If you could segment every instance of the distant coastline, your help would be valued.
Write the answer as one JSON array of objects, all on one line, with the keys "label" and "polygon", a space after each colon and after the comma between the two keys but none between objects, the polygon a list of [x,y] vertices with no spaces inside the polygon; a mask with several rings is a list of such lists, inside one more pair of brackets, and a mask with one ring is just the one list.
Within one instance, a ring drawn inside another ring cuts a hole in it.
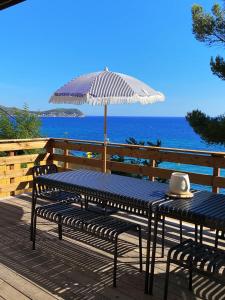
[{"label": "distant coastline", "polygon": [[37,114],[37,117],[44,118],[83,118],[86,116],[84,115],[71,115],[73,114],[69,115],[70,114],[66,115],[45,115]]},{"label": "distant coastline", "polygon": [[[58,109],[54,109],[42,111],[30,111],[30,113],[35,115],[39,117],[67,117],[65,118],[83,117],[85,116],[83,112],[78,109],[72,109],[56,108]],[[13,116],[17,111],[21,111],[23,110],[15,107],[10,107],[0,106],[1,111],[11,115]]]}]

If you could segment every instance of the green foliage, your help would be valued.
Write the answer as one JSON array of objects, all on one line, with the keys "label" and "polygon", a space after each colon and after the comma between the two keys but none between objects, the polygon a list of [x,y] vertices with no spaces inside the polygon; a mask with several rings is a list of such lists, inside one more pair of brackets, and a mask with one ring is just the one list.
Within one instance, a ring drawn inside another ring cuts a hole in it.
[{"label": "green foliage", "polygon": [[[206,44],[209,46],[217,45],[224,47],[225,45],[225,10],[218,4],[214,4],[212,8],[212,13],[206,13],[203,7],[196,4],[192,6],[192,15],[193,27],[192,25],[193,33],[197,40]],[[217,76],[223,80],[225,80],[225,61],[221,56],[217,56],[215,59],[211,58],[210,64],[212,72]],[[223,0],[224,6],[225,8],[225,0]]]},{"label": "green foliage", "polygon": [[[34,115],[29,113],[28,106],[25,104],[23,110],[19,110],[15,109],[12,118],[0,109],[0,139],[23,139],[36,138],[40,137],[40,130],[41,122],[38,117]],[[31,150],[21,150],[17,151],[17,155],[24,154],[30,154],[43,152],[38,149],[33,149]],[[4,156],[7,154],[1,151],[0,156]],[[27,167],[25,165],[21,167]]]},{"label": "green foliage", "polygon": [[124,141],[128,144],[135,145],[151,146],[158,147],[162,146],[161,145],[161,141],[159,140],[156,141],[156,143],[152,143],[151,141],[144,142],[146,141],[138,141],[134,138],[133,137],[129,137],[129,138]]},{"label": "green foliage", "polygon": [[[205,12],[203,7],[199,5],[196,4],[192,6],[192,9],[193,32],[196,38],[196,39],[209,45],[210,46],[215,45],[215,44],[224,46],[225,40],[225,13],[223,8],[218,4],[213,5],[211,14]],[[223,0],[223,1],[225,5],[225,0]]]},{"label": "green foliage", "polygon": [[4,112],[0,111],[0,139],[17,139],[36,138],[40,137],[40,129],[41,123],[40,119],[36,116],[32,114],[29,113],[28,107],[29,106],[25,105],[23,110],[19,110],[15,109],[13,118],[11,118],[7,115]]},{"label": "green foliage", "polygon": [[[193,5],[192,10],[193,32],[197,40],[204,43],[209,46],[220,46],[225,47],[225,0],[223,0],[224,8],[218,4],[213,5],[211,13],[205,12],[203,7],[197,4]],[[214,143],[217,144],[225,145],[225,116],[221,115],[214,118],[211,117],[198,110],[195,110],[187,114],[186,118],[189,123],[197,134],[199,134],[204,141],[210,144]],[[210,64],[211,69],[213,74],[219,77],[220,79],[225,80],[225,62],[224,58],[218,55],[215,59],[211,57]]]},{"label": "green foliage", "polygon": [[13,122],[10,121],[9,117],[2,112],[0,110],[0,139],[13,139],[14,137],[14,127]]},{"label": "green foliage", "polygon": [[[206,13],[203,7],[197,4],[193,5],[192,9],[193,33],[198,41],[205,43],[209,46],[215,45],[225,47],[225,0],[223,0],[224,8],[223,8],[218,4],[214,4],[212,8],[212,13]],[[223,80],[225,80],[225,61],[222,57],[218,55],[215,59],[211,58],[210,64],[213,74],[217,76]]]},{"label": "green foliage", "polygon": [[[112,161],[120,162],[129,164],[133,164],[141,166],[146,166],[150,165],[151,161],[152,160],[137,158],[133,158],[117,155],[112,155],[111,158]],[[151,141],[144,142],[146,141],[138,141],[134,138],[133,137],[129,137],[129,138],[125,140],[126,143],[132,145],[151,146],[160,147],[161,145],[161,141],[159,140],[156,141],[156,143],[152,143]],[[129,176],[137,178],[143,178],[143,176],[138,174],[130,174],[123,172],[118,172],[116,171],[112,173]],[[156,162],[156,167],[160,164],[160,160]]]},{"label": "green foliage", "polygon": [[210,63],[211,69],[214,75],[218,76],[220,79],[225,80],[225,61],[221,56],[217,56],[215,59],[215,61],[212,57]]},{"label": "green foliage", "polygon": [[225,145],[225,115],[221,115],[213,118],[213,117],[208,116],[200,111],[199,110],[195,110],[187,114],[186,118],[189,123],[193,128],[196,133],[199,134],[204,141],[210,144],[216,143],[217,144]]}]

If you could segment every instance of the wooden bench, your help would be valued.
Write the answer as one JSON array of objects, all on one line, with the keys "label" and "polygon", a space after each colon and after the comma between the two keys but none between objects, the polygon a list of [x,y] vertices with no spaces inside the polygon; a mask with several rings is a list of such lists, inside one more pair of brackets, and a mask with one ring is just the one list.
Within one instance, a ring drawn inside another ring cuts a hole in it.
[{"label": "wooden bench", "polygon": [[139,250],[140,272],[142,271],[142,240],[141,229],[140,225],[128,222],[123,221],[115,217],[107,215],[103,215],[96,211],[84,209],[71,204],[73,200],[66,200],[60,202],[42,206],[36,207],[34,215],[34,222],[32,236],[33,245],[33,249],[35,249],[36,237],[36,231],[37,217],[45,219],[58,224],[59,235],[59,239],[62,239],[62,232],[63,226],[76,230],[84,232],[100,239],[105,240],[114,244],[114,259],[113,282],[113,286],[116,287],[117,258],[118,256],[118,239],[119,235],[130,230],[138,230],[139,234]]},{"label": "wooden bench", "polygon": [[183,242],[171,248],[168,253],[165,284],[164,293],[164,300],[167,300],[170,265],[172,263],[181,267],[185,268],[189,270],[189,289],[192,290],[192,275],[193,271],[216,281],[223,282],[224,284],[225,278],[225,251],[206,245],[201,244],[194,241],[190,239]]}]

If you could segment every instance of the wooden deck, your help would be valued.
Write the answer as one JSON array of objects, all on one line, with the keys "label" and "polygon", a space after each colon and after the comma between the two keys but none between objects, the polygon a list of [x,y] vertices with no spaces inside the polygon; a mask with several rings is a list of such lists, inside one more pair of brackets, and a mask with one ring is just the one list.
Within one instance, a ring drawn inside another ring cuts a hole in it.
[{"label": "wooden deck", "polygon": [[[112,248],[108,243],[102,242],[91,237],[77,232],[65,231],[63,241],[58,240],[56,226],[39,219],[37,237],[37,249],[32,252],[29,237],[29,231],[31,200],[30,195],[24,195],[16,198],[10,198],[0,201],[0,299],[11,300],[29,299],[42,300],[65,299],[97,299],[101,300],[112,299],[144,299],[162,299],[165,273],[165,259],[158,258],[154,293],[152,297],[143,293],[144,283],[144,271],[141,275],[138,270],[138,254],[137,239],[132,233],[123,235],[120,245],[120,253],[124,257],[119,259],[118,272],[118,288],[112,288]],[[169,288],[169,300],[184,299],[225,299],[225,287],[214,284],[196,275],[193,282],[194,292],[189,292],[187,288],[187,281],[185,277],[185,273],[176,268],[171,276]],[[166,244],[167,248],[177,241],[178,225],[170,220],[167,220],[166,233],[167,238]],[[193,228],[186,224],[184,233],[186,237],[193,234]],[[208,241],[213,240],[213,233],[206,231],[206,237]],[[133,217],[137,221],[146,226],[146,220]],[[160,257],[160,247],[157,253]],[[144,253],[146,244],[144,239]]]}]

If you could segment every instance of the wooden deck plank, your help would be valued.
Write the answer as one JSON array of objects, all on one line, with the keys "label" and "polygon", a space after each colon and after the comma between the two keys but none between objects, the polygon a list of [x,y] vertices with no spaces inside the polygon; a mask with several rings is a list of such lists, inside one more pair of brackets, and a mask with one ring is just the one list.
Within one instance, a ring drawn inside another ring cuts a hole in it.
[{"label": "wooden deck plank", "polygon": [[13,299],[24,300],[28,300],[30,299],[23,294],[7,283],[3,281],[0,284],[0,294],[3,299],[9,300]]},{"label": "wooden deck plank", "polygon": [[[112,254],[113,249],[111,245],[79,232],[74,232],[65,229],[63,242],[57,239],[57,227],[43,220],[38,219],[37,247],[35,251],[31,251],[31,243],[29,239],[30,208],[31,199],[28,194],[21,197],[5,199],[0,202],[0,298],[13,300],[28,299],[40,300],[67,299],[97,299],[101,300],[116,299],[144,299],[162,300],[165,271],[165,259],[158,258],[156,265],[156,276],[154,293],[152,297],[143,293],[144,283],[144,271],[141,275],[138,270],[138,258],[137,237],[132,233],[124,234],[120,243],[119,253],[124,256],[119,258],[118,273],[118,288],[112,288],[112,269],[113,265]],[[203,299],[206,295],[210,299],[223,299],[224,291],[220,291],[217,287],[208,287],[201,278],[193,281],[194,293],[188,291],[184,274],[175,268],[172,274],[169,287],[169,300],[188,299]],[[169,247],[178,241],[179,228],[177,223],[167,219],[166,228],[166,246]],[[193,227],[185,223],[184,230],[184,237],[190,237],[193,233]],[[134,220],[140,222],[143,226],[143,232],[145,236],[146,220],[138,217],[133,217]],[[205,230],[208,242],[213,241],[214,235],[211,231]],[[158,247],[157,257],[160,257],[160,247]],[[119,217],[128,218],[122,212]],[[145,254],[146,239],[143,243]]]},{"label": "wooden deck plank", "polygon": [[[52,300],[61,299],[50,294],[45,290],[41,288],[41,287],[34,284],[25,278],[21,276],[17,273],[8,268],[2,264],[0,264],[0,276],[1,280],[7,284],[7,285],[12,287],[24,295],[25,299],[33,299],[37,300],[41,299]],[[1,291],[1,287],[0,290]]]}]

